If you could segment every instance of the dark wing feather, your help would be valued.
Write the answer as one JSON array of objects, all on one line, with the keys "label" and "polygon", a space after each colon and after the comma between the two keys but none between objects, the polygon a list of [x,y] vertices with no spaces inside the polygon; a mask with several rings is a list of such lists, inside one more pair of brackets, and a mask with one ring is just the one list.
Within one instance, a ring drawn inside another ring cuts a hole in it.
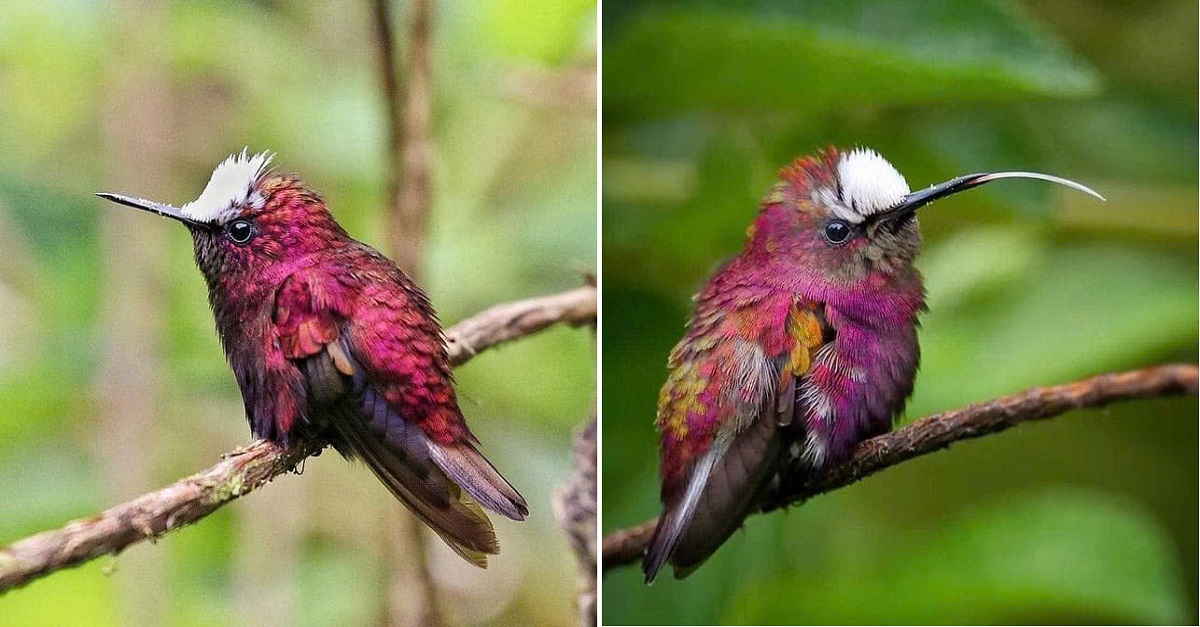
[{"label": "dark wing feather", "polygon": [[343,452],[363,460],[389,490],[460,555],[475,565],[486,567],[486,555],[498,553],[498,545],[490,520],[459,484],[473,487],[460,478],[483,477],[492,481],[488,489],[476,489],[485,505],[507,505],[496,510],[515,519],[525,514],[524,501],[469,444],[442,445],[432,440],[420,426],[400,415],[370,378],[370,371],[350,349],[345,320],[325,304],[338,301],[321,291],[331,286],[310,275],[292,275],[281,288],[277,298],[276,321],[283,353],[301,367],[309,388],[313,418],[333,429],[329,436]]},{"label": "dark wing feather", "polygon": [[359,366],[380,395],[429,437],[431,460],[481,505],[514,520],[523,520],[529,511],[525,500],[476,448],[476,440],[468,428],[455,398],[445,341],[428,300],[423,293],[392,265],[374,268],[381,274],[363,288],[358,305],[370,315],[356,317],[345,329],[343,345],[348,356]]},{"label": "dark wing feather", "polygon": [[[670,562],[678,579],[686,576],[701,564],[733,534],[756,507],[778,467],[785,441],[804,426],[795,426],[798,379],[808,371],[813,356],[824,340],[824,325],[818,305],[796,301],[792,306],[785,329],[776,331],[786,337],[787,352],[772,356],[756,350],[734,350],[737,341],[748,347],[751,338],[739,338],[742,330],[735,326],[713,327],[725,342],[700,343],[707,348],[696,350],[685,344],[676,370],[690,368],[688,361],[716,360],[721,366],[710,370],[725,379],[707,381],[707,385],[722,385],[725,391],[719,430],[708,447],[691,462],[682,487],[664,491],[664,509],[642,562],[647,583],[651,582],[665,563]],[[686,378],[671,377],[663,396],[668,404],[680,398],[675,389],[681,388],[694,395],[698,389]],[[746,403],[743,399],[757,399],[765,384],[770,386],[762,400]]]},{"label": "dark wing feather", "polygon": [[[692,511],[705,513],[698,516],[693,515],[677,535],[670,558],[675,578],[684,578],[711,556],[742,524],[756,504],[760,489],[770,477],[776,467],[781,449],[781,431],[769,420],[757,420],[746,430],[731,438],[727,444],[720,447],[714,446],[709,454],[713,456],[712,467]],[[666,545],[668,538],[658,539],[657,529],[655,540]],[[679,509],[667,512],[668,520]],[[709,512],[720,512],[716,516]]]},{"label": "dark wing feather", "polygon": [[457,553],[475,565],[486,567],[488,554],[496,554],[500,550],[491,524],[480,508],[432,462],[430,455],[431,444],[421,430],[395,413],[358,371],[348,377],[337,370],[331,353],[339,352],[337,348],[306,359],[305,369],[313,383],[326,381],[332,369],[343,379],[342,388],[349,387],[348,394],[326,405],[323,414],[352,452],[367,464],[385,486],[419,518],[428,525]]}]

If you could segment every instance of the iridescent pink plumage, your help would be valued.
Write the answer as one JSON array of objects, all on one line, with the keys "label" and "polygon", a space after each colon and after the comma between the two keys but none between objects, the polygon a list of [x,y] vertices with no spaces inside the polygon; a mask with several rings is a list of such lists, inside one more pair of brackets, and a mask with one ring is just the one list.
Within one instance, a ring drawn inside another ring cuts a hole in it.
[{"label": "iridescent pink plumage", "polygon": [[499,549],[490,521],[478,505],[520,521],[528,512],[524,499],[482,456],[457,404],[443,335],[427,296],[385,256],[350,237],[330,215],[323,200],[297,177],[265,172],[270,156],[240,154],[220,164],[200,198],[180,208],[113,194],[102,194],[105,198],[181,220],[192,232],[196,260],[206,280],[220,338],[240,388],[254,435],[285,444],[301,438],[330,443],[346,456],[362,459],[391,491],[465,559],[481,567]]},{"label": "iridescent pink plumage", "polygon": [[1001,178],[1039,178],[1094,192],[1066,180],[1029,173],[974,174],[911,194],[903,177],[876,153],[862,149],[846,152],[830,149],[816,156],[799,159],[780,173],[780,181],[765,198],[740,253],[716,272],[701,289],[687,332],[669,357],[670,375],[661,391],[656,425],[661,433],[662,513],[642,566],[649,582],[669,560],[677,577],[684,577],[712,554],[774,488],[845,460],[853,447],[863,440],[888,431],[912,390],[919,359],[917,319],[925,307],[921,277],[911,264],[922,244],[915,209],[944,196]]}]

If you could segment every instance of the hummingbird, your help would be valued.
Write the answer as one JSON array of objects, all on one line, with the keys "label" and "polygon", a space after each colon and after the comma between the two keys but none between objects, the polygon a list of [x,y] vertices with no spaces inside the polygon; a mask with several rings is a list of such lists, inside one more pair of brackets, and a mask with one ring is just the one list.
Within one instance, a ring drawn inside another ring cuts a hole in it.
[{"label": "hummingbird", "polygon": [[863,147],[847,151],[830,148],[816,155],[799,158],[782,170],[746,234],[742,251],[715,271],[700,290],[684,335],[668,357],[670,373],[660,392],[656,422],[660,436],[661,514],[642,562],[646,583],[651,583],[665,563],[671,562],[676,578],[686,577],[716,551],[750,514],[767,504],[771,493],[846,460],[855,444],[889,431],[913,389],[919,361],[918,324],[926,305],[922,277],[913,264],[922,244],[916,211],[936,200],[1001,179],[1028,178],[1064,185],[1102,199],[1095,191],[1070,180],[1033,172],[972,173],[911,193],[905,178],[879,154]]},{"label": "hummingbird", "polygon": [[352,238],[331,215],[323,199],[299,177],[267,169],[273,156],[267,152],[250,155],[244,150],[219,163],[199,197],[179,207],[115,193],[98,193],[101,198],[180,221],[192,235],[195,261],[205,279],[220,341],[239,386],[252,435],[284,445],[311,440],[331,445],[345,457],[363,461],[396,498],[439,535],[451,549],[475,566],[486,567],[488,555],[500,551],[492,525],[480,505],[513,520],[523,520],[528,513],[526,501],[480,452],[457,402],[445,340],[429,298],[405,273],[378,251]]}]

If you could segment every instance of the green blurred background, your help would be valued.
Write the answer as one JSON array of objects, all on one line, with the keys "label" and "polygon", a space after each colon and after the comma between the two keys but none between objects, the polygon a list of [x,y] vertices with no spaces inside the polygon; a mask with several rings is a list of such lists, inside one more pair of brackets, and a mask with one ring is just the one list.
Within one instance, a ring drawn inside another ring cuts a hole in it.
[{"label": "green blurred background", "polygon": [[[19,0],[0,7],[0,415],[0,544],[88,515],[213,464],[220,454],[250,440],[238,392],[220,349],[187,232],[175,224],[98,201],[91,192],[111,189],[177,203],[196,197],[217,162],[241,148],[276,151],[275,167],[303,174],[354,236],[385,249],[385,119],[370,2],[117,2]],[[455,0],[435,3],[434,186],[431,232],[422,281],[447,326],[496,303],[577,287],[596,260],[595,1]],[[391,594],[388,570],[413,559],[385,548],[398,507],[366,469],[328,453],[306,463],[302,477],[287,476],[187,529],[0,596],[0,625],[377,624]],[[531,518],[523,524],[496,522],[503,552],[486,572],[471,568],[432,538],[428,554],[449,623],[559,625],[574,620],[575,564],[551,513],[550,493],[569,471],[571,434],[594,406],[595,348],[588,330],[559,328],[487,353],[457,371],[461,400],[486,453],[530,501]],[[392,3],[403,83],[408,2]]]},{"label": "green blurred background", "polygon": [[[1152,2],[1053,0],[1023,2],[887,1],[748,2],[606,0],[603,9],[603,531],[638,523],[658,513],[654,409],[669,350],[682,334],[692,295],[720,261],[734,254],[778,168],[827,145],[874,147],[920,188],[968,172],[1009,169],[1042,171],[1076,178],[1108,196],[1107,204],[1047,184],[1007,182],[945,200],[921,215],[927,246],[918,263],[928,282],[930,313],[922,320],[922,368],[904,421],[1037,385],[1168,361],[1195,361],[1197,353],[1197,4],[1190,0]],[[665,577],[648,589],[634,566],[608,573],[603,580],[603,617],[608,624],[735,623],[1194,623],[1197,619],[1197,403],[1195,397],[1127,403],[1024,427],[922,458],[784,513],[755,517],[704,566],[683,583]]]}]

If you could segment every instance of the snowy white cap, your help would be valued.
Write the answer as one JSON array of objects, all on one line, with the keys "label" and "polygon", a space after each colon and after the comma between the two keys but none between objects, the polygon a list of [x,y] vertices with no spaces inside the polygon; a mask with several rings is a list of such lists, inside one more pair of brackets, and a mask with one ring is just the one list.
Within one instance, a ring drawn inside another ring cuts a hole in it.
[{"label": "snowy white cap", "polygon": [[832,209],[840,217],[850,222],[861,223],[868,217],[895,207],[909,194],[910,190],[905,178],[887,161],[876,152],[866,148],[857,148],[841,156],[837,166],[837,174],[840,191],[840,201]]},{"label": "snowy white cap", "polygon": [[231,155],[215,168],[208,183],[199,197],[181,207],[181,213],[188,218],[199,222],[214,223],[222,223],[241,213],[242,207],[248,204],[263,203],[264,199],[255,190],[256,184],[273,157],[268,151],[249,156],[245,148],[241,153]]}]

